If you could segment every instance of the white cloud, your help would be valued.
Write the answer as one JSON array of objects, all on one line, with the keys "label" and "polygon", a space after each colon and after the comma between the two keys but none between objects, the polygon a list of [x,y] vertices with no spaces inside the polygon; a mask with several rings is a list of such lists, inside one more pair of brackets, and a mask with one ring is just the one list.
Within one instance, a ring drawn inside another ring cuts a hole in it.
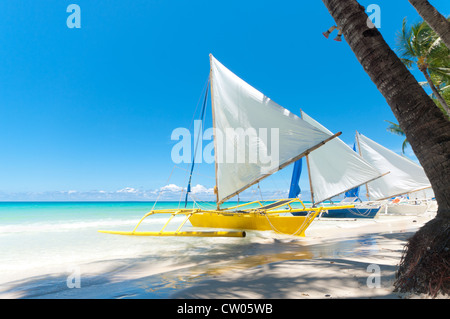
[{"label": "white cloud", "polygon": [[205,186],[198,184],[190,189],[193,194],[207,194],[209,195],[214,194],[214,188],[206,188]]},{"label": "white cloud", "polygon": [[[169,184],[156,189],[147,190],[130,187],[125,187],[117,190],[109,191],[102,190],[82,191],[73,190],[65,191],[29,192],[16,192],[16,193],[4,191],[0,193],[0,201],[153,201],[157,200],[162,201],[184,201],[186,189],[175,184]],[[253,187],[239,194],[239,201],[267,200],[279,198],[283,198],[287,196],[287,190],[270,190],[262,188],[259,190]],[[201,201],[215,201],[216,197],[214,193],[214,188],[199,184],[191,187],[190,200]],[[231,201],[237,201],[237,196],[231,199]],[[304,198],[308,198],[306,193],[304,189]]]},{"label": "white cloud", "polygon": [[115,192],[119,193],[136,193],[138,192],[135,188],[127,187],[125,188],[124,188]]},{"label": "white cloud", "polygon": [[178,193],[183,191],[184,189],[181,187],[174,184],[170,184],[165,186],[164,186],[159,189],[159,191],[163,192],[167,192]]}]

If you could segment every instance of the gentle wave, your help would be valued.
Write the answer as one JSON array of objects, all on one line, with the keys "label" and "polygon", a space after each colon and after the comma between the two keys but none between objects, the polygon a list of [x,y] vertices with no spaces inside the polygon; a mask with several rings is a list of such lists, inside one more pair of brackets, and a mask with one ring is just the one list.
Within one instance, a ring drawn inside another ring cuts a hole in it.
[{"label": "gentle wave", "polygon": [[[53,222],[46,223],[42,222],[23,224],[18,224],[4,225],[0,226],[0,234],[6,235],[5,234],[29,232],[62,232],[66,231],[96,228],[128,226],[134,228],[140,220],[139,219],[116,219],[112,220],[75,221]],[[166,223],[169,217],[160,217],[156,218],[154,217],[144,221],[143,225],[151,225],[160,227]],[[180,216],[172,219],[173,224],[184,219],[185,218]]]}]

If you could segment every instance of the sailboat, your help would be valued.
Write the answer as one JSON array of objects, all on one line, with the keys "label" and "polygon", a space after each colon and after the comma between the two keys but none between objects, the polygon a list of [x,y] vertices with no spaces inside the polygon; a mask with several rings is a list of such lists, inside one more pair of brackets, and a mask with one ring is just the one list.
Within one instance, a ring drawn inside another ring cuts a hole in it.
[{"label": "sailboat", "polygon": [[[214,136],[215,175],[216,185],[214,189],[216,197],[216,209],[210,210],[199,208],[192,208],[153,210],[144,215],[132,231],[99,231],[104,233],[137,236],[188,236],[211,237],[245,237],[247,230],[268,231],[297,236],[305,236],[305,231],[313,221],[325,208],[321,207],[307,207],[297,198],[280,199],[268,201],[256,201],[226,208],[221,205],[250,187],[336,138],[341,133],[333,134],[320,130],[276,103],[240,78],[218,61],[214,56],[210,55],[210,75],[209,79]],[[169,214],[169,219],[159,232],[137,231],[143,220],[155,214]],[[165,230],[174,217],[181,215],[185,216],[180,226],[174,231]],[[181,229],[189,222],[196,229],[184,231]],[[355,205],[346,205],[341,207],[332,207],[328,209],[350,208]],[[292,216],[298,212],[304,212],[305,216]],[[191,190],[189,184],[187,190]]]},{"label": "sailboat", "polygon": [[[357,132],[356,139],[360,154],[363,158],[380,171],[381,170],[390,170],[389,174],[366,184],[368,199],[372,201],[383,202],[385,214],[418,214],[426,212],[433,203],[432,199],[434,195],[431,185],[422,167],[406,157],[401,156],[379,144],[365,136]],[[427,200],[418,196],[424,193]],[[407,196],[411,194],[409,200],[401,196]]]},{"label": "sailboat", "polygon": [[[336,138],[331,141],[322,147],[313,151],[305,156],[307,165],[311,196],[311,202],[313,206],[319,205],[341,194],[346,194],[351,190],[364,184],[380,178],[389,172],[380,172],[374,167],[360,156],[339,138]],[[351,208],[331,210],[322,213],[321,217],[332,218],[374,218],[381,208],[379,204],[371,204],[363,205],[359,204]],[[291,182],[290,197],[298,195],[300,191],[298,185],[300,175],[297,165],[301,166],[301,160],[299,160],[294,168]],[[328,129],[301,110],[301,118],[310,124],[324,132],[332,134]],[[356,200],[357,196],[353,195],[352,197],[347,197],[344,202]],[[299,215],[303,213],[293,213]]]}]

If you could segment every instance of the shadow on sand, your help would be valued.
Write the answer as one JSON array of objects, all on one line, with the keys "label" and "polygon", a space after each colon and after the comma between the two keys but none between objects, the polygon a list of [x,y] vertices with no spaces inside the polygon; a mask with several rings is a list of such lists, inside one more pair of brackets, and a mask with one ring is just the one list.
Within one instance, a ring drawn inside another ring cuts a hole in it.
[{"label": "shadow on sand", "polygon": [[[390,291],[398,263],[391,259],[399,259],[403,244],[413,233],[407,232],[369,234],[347,238],[334,239],[320,244],[310,245],[304,240],[296,240],[275,239],[267,243],[252,243],[247,246],[239,245],[239,249],[233,245],[228,245],[220,249],[216,247],[211,251],[168,257],[164,260],[146,257],[108,261],[112,265],[108,268],[102,265],[102,273],[93,275],[81,274],[80,288],[68,288],[69,273],[35,277],[19,281],[7,283],[0,291],[0,298],[93,299],[111,299],[134,298],[144,299],[177,298],[308,298],[345,297],[345,291],[359,289],[361,293],[348,298],[399,298]],[[389,259],[387,263],[379,263],[382,287],[374,295],[373,290],[367,287],[368,265],[372,264],[371,258],[378,260]],[[380,244],[387,241],[392,244],[394,249],[381,248]],[[161,263],[156,272],[154,263]]]}]

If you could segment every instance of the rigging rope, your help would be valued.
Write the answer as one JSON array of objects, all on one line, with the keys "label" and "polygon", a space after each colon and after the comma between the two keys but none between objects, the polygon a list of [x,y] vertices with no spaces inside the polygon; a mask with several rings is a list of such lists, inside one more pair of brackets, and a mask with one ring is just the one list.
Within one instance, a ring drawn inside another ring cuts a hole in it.
[{"label": "rigging rope", "polygon": [[[152,211],[153,211],[157,203],[158,202],[162,192],[162,191],[160,188],[158,195],[158,196],[151,210]],[[174,167],[173,167],[168,179],[166,183],[166,185],[168,184],[170,180],[176,166],[175,164]]]},{"label": "rigging rope", "polygon": [[259,181],[257,185],[259,186],[257,186],[259,191],[262,202],[264,200],[262,194],[260,187]]},{"label": "rigging rope", "polygon": [[[300,226],[294,233],[288,235],[294,236],[301,232],[307,222],[312,218],[311,215],[313,213],[309,212],[308,212],[304,219],[302,224]],[[278,233],[284,233],[285,235],[285,232],[283,232],[277,229],[271,222],[267,213],[263,213],[272,229],[274,231]]]},{"label": "rigging rope", "polygon": [[[186,209],[188,198],[188,196],[191,191],[191,184],[193,171],[195,164],[195,160],[198,149],[199,138],[200,139],[202,135],[201,131],[204,123],[205,113],[209,88],[209,86],[207,85],[203,103],[202,111],[201,114],[200,119],[202,122],[202,124],[199,129],[200,131],[197,135],[197,140],[196,142],[193,156],[192,161],[188,184],[186,192],[185,203],[185,207]],[[208,79],[208,84],[210,83]]]}]

